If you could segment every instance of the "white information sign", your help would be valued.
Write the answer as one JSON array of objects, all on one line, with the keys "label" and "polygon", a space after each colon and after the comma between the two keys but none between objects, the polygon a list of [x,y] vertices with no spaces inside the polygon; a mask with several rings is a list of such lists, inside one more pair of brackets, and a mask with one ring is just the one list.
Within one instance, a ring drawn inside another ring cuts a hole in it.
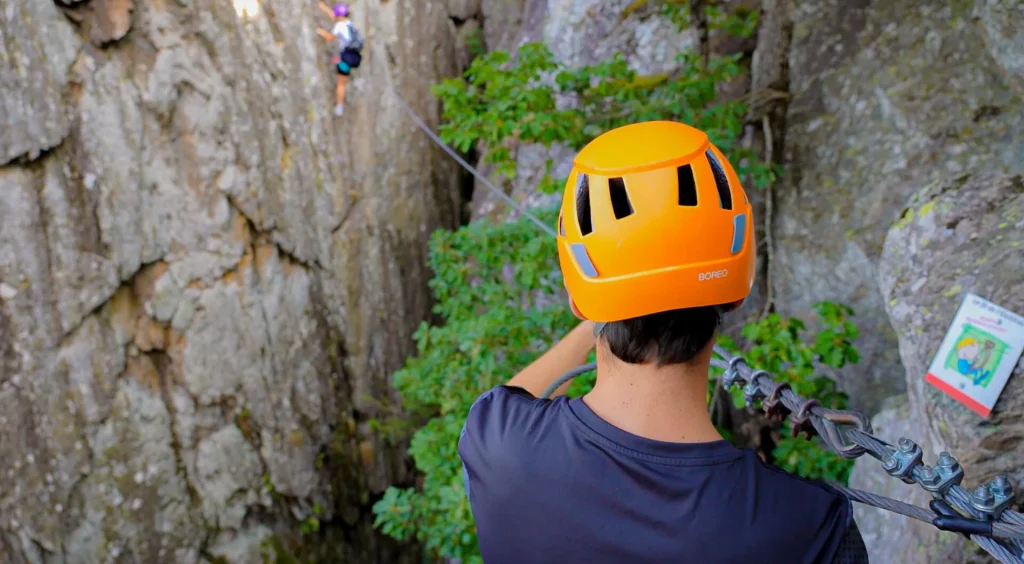
[{"label": "white information sign", "polygon": [[969,292],[965,297],[952,322],[926,376],[926,381],[985,418],[989,416],[1024,349],[1024,317]]}]

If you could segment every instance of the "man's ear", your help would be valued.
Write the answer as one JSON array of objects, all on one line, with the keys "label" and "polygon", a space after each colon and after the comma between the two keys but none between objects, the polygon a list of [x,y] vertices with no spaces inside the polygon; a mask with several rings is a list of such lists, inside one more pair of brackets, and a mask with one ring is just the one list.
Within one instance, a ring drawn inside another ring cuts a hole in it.
[{"label": "man's ear", "polygon": [[569,301],[571,310],[574,315],[581,320],[586,320],[586,318],[580,311],[573,300],[570,296]]}]

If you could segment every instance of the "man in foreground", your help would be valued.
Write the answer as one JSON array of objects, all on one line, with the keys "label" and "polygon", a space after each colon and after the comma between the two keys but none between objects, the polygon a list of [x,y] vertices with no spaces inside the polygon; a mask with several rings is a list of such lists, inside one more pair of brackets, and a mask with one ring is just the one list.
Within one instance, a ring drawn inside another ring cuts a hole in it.
[{"label": "man in foreground", "polygon": [[[702,132],[676,122],[644,122],[609,131],[581,150],[568,181],[558,225],[560,263],[573,312],[584,321],[554,347],[504,385],[485,392],[472,406],[458,445],[483,557],[488,564],[561,562],[586,563],[736,562],[848,563],[868,561],[853,519],[850,501],[827,485],[797,478],[763,463],[753,451],[737,449],[721,437],[708,415],[706,389],[713,342],[723,314],[739,306],[751,290],[756,266],[752,210],[733,168]],[[597,344],[597,381],[592,391],[580,399],[537,399],[561,374],[583,363]]]}]

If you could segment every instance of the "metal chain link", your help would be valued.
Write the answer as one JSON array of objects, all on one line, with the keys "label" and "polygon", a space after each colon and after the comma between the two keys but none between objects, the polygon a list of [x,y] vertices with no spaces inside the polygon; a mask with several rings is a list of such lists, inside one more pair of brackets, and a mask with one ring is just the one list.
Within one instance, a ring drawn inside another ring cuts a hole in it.
[{"label": "metal chain link", "polygon": [[742,381],[744,397],[750,405],[759,400],[768,415],[785,417],[790,414],[794,436],[800,432],[810,435],[813,430],[828,448],[845,458],[856,458],[866,453],[879,460],[887,473],[909,484],[918,483],[933,496],[931,511],[886,497],[841,486],[835,486],[853,500],[898,513],[930,523],[942,529],[963,533],[994,557],[1005,563],[1024,563],[1024,515],[1010,509],[1015,499],[1012,486],[1003,474],[969,492],[961,487],[964,471],[949,453],[943,451],[934,467],[924,463],[922,448],[912,440],[902,437],[895,447],[873,435],[870,423],[861,413],[824,408],[814,399],[806,400],[791,390],[787,383],[775,383],[765,371],[751,369],[742,356],[733,356],[717,344],[713,351],[722,359],[712,359],[712,365],[725,371],[722,380],[723,388],[728,389]]}]

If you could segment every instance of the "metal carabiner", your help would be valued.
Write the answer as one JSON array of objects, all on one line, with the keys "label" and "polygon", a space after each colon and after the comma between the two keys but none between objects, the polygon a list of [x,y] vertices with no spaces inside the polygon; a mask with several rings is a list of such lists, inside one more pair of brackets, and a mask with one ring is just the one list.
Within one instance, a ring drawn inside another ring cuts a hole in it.
[{"label": "metal carabiner", "polygon": [[822,426],[826,429],[827,438],[834,450],[843,458],[856,458],[866,453],[867,449],[853,442],[847,442],[837,425],[839,423],[853,426],[862,432],[870,434],[871,426],[866,417],[859,413],[847,411],[829,410],[822,410],[825,412],[820,415]]},{"label": "metal carabiner", "polygon": [[849,425],[866,434],[871,434],[872,430],[871,424],[869,419],[861,413],[852,411],[825,409],[821,415],[821,417],[837,424]]}]

